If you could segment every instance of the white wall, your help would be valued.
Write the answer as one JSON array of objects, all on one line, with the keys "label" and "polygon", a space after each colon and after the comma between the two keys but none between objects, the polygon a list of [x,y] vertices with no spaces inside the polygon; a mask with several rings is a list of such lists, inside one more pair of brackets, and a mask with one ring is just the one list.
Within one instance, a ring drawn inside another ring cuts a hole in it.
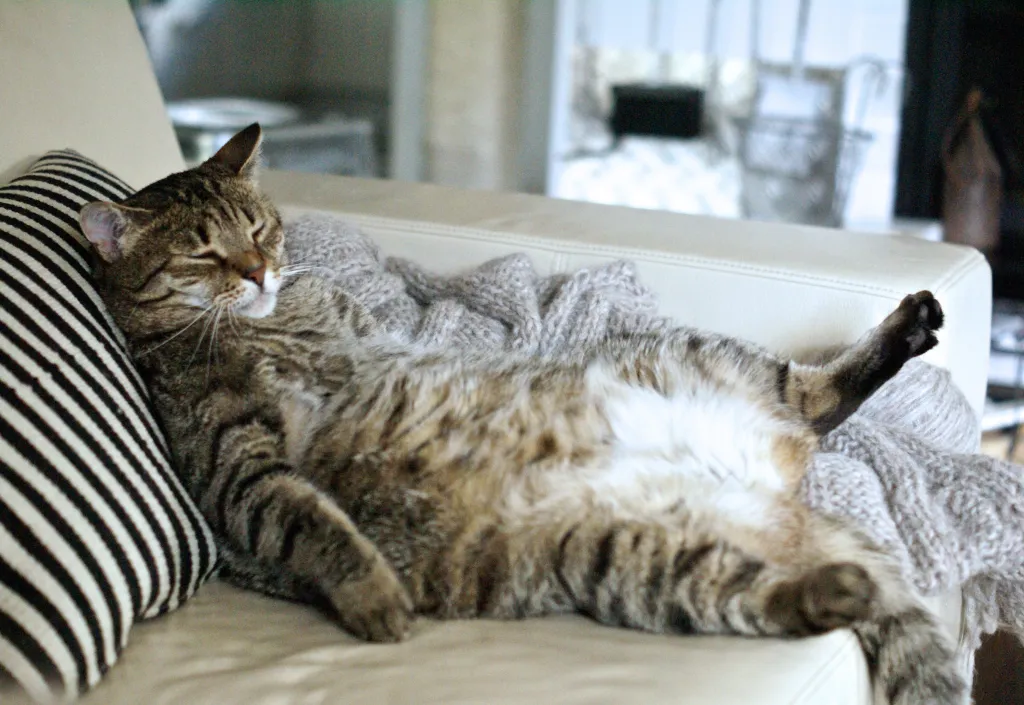
[{"label": "white wall", "polygon": [[[580,43],[606,47],[645,49],[677,53],[700,52],[704,50],[711,0],[576,0],[580,32],[578,38]],[[821,66],[840,66],[859,54],[870,53],[887,60],[902,61],[906,0],[815,0],[810,7],[806,61]],[[760,52],[765,60],[789,61],[796,32],[799,0],[761,0]],[[741,58],[749,56],[751,47],[750,33],[752,0],[721,0],[715,46],[722,57]]]}]

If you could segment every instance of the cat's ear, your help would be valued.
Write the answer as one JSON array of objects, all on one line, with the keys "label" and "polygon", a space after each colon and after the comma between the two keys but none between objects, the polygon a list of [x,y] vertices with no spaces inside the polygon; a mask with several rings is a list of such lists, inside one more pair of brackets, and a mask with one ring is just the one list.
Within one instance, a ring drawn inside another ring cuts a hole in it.
[{"label": "cat's ear", "polygon": [[260,158],[260,148],[262,140],[262,132],[259,123],[254,123],[232,137],[209,161],[219,163],[227,167],[234,173],[250,180],[255,180]]},{"label": "cat's ear", "polygon": [[79,222],[86,238],[93,246],[101,258],[107,262],[115,262],[125,254],[127,247],[127,235],[130,229],[132,212],[138,210],[107,202],[100,201],[90,203],[83,207],[79,214]]}]

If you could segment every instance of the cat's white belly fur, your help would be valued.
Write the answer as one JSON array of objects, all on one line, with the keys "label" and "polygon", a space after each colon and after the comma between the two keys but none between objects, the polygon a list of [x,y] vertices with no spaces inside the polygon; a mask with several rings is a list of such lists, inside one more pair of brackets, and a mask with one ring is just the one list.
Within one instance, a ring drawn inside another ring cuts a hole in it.
[{"label": "cat's white belly fur", "polygon": [[685,506],[687,512],[707,514],[747,526],[765,526],[776,497],[787,490],[786,482],[772,459],[772,442],[781,430],[781,422],[742,397],[730,396],[709,385],[699,385],[670,397],[625,383],[598,365],[589,372],[588,382],[597,398],[603,399],[605,412],[616,442],[612,455],[595,465],[547,473],[542,501],[533,504],[533,510],[562,509],[580,501],[582,493],[592,502],[622,516],[649,518],[671,513],[674,507]]}]

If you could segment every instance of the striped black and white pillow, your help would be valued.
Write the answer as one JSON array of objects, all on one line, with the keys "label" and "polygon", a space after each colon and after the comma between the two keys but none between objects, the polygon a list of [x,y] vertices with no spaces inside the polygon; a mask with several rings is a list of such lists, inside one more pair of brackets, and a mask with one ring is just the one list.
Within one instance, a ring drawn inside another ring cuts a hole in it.
[{"label": "striped black and white pillow", "polygon": [[211,531],[170,470],[168,448],[152,413],[148,396],[90,279],[88,249],[77,222],[78,211],[87,201],[123,199],[132,189],[93,162],[70,150],[47,153],[25,175],[0,188],[0,678],[1,688],[21,688],[35,699],[70,698],[96,684],[122,651],[133,622],[177,608],[209,576],[216,560]]}]

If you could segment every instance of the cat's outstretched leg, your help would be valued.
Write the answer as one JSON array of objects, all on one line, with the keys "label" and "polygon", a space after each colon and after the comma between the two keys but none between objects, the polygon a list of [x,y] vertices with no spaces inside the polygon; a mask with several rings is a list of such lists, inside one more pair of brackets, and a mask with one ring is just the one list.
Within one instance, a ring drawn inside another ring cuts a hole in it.
[{"label": "cat's outstretched leg", "polygon": [[793,362],[780,366],[778,388],[783,401],[798,411],[819,435],[827,433],[851,415],[873,393],[900,370],[907,361],[928,351],[938,343],[935,333],[942,326],[943,314],[940,305],[930,292],[922,291],[904,298],[896,310],[859,342],[844,351],[827,364],[819,366],[804,365]]},{"label": "cat's outstretched leg", "polygon": [[708,633],[777,636],[806,636],[852,625],[870,615],[877,588],[864,570],[850,563],[836,563],[800,571],[768,563],[711,534],[645,522],[592,518],[557,528],[523,527],[521,535],[506,530],[481,532],[477,541],[465,541],[475,560],[457,559],[458,577],[448,582],[454,592],[444,602],[454,610],[441,616],[511,618],[578,610],[605,624],[662,633]]},{"label": "cat's outstretched leg", "polygon": [[530,521],[517,528],[501,523],[480,523],[453,542],[458,547],[433,584],[447,586],[429,610],[444,618],[482,617],[508,619],[578,611],[608,625],[662,633],[802,637],[842,628],[853,628],[873,665],[880,705],[962,705],[968,690],[956,670],[952,645],[937,621],[901,579],[892,559],[837,521],[813,518],[805,528],[806,545],[766,560],[716,535],[673,522],[647,522],[592,516],[575,523],[558,524]]},{"label": "cat's outstretched leg", "polygon": [[371,542],[365,538],[337,503],[303,478],[298,477],[284,460],[282,439],[272,423],[255,417],[231,423],[220,429],[213,444],[217,467],[213,481],[202,496],[201,509],[216,531],[231,543],[232,550],[247,554],[268,568],[285,571],[318,590],[329,602],[342,626],[354,635],[367,641],[396,642],[406,637],[413,618],[412,601],[390,565]]},{"label": "cat's outstretched leg", "polygon": [[807,636],[849,626],[868,617],[878,590],[866,571],[851,563],[833,563],[799,571],[765,562],[714,536],[671,529],[661,525],[616,520],[608,524],[583,522],[567,529],[559,542],[556,558],[557,577],[578,608],[603,623],[657,632],[734,634],[776,636]]}]

